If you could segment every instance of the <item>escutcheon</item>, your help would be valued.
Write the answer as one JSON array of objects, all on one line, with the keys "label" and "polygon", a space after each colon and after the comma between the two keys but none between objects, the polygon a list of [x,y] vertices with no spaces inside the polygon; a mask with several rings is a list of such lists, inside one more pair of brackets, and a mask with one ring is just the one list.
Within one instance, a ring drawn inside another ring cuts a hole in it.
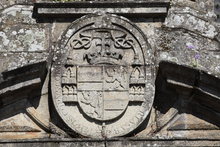
[{"label": "escutcheon", "polygon": [[108,138],[126,135],[130,133],[140,126],[149,114],[153,102],[154,94],[154,84],[153,64],[154,54],[147,41],[142,31],[135,25],[123,17],[107,14],[97,15],[85,16],[74,22],[70,26],[63,34],[57,47],[53,61],[51,76],[51,80],[52,96],[56,111],[71,130],[85,136],[95,138]]}]

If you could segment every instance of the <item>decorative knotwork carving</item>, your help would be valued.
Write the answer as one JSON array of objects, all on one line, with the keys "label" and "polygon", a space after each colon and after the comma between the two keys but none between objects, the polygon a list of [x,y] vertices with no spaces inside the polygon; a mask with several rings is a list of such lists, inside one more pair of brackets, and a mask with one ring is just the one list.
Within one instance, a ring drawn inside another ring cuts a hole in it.
[{"label": "decorative knotwork carving", "polygon": [[[91,31],[91,29],[87,30],[85,30],[79,34],[78,38],[71,40],[69,44],[72,49],[76,50],[83,49],[88,50],[92,48],[96,48],[98,49],[94,52],[85,53],[84,55],[84,59],[88,61],[88,63],[93,64],[97,62],[97,59],[104,62],[109,59],[113,61],[111,62],[114,63],[114,60],[122,60],[123,56],[123,53],[118,52],[117,49],[133,49],[135,52],[134,47],[134,42],[131,38],[127,37],[128,35],[124,32],[120,30],[106,29],[95,29]],[[136,51],[135,54],[136,56]]]},{"label": "decorative knotwork carving", "polygon": [[87,36],[80,34],[79,39],[74,39],[71,43],[70,41],[70,46],[74,49],[89,49],[91,45],[91,40],[92,40],[90,36]]},{"label": "decorative knotwork carving", "polygon": [[124,35],[117,37],[114,38],[114,40],[115,44],[114,44],[117,49],[133,49],[133,40],[132,39],[128,39],[126,38],[127,34],[124,34]]}]

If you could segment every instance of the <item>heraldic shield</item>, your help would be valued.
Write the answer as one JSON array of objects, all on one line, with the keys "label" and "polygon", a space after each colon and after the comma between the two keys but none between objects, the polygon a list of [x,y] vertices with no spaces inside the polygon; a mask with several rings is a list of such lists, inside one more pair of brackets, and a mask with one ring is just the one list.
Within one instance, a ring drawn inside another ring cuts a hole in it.
[{"label": "heraldic shield", "polygon": [[150,56],[154,54],[149,47],[143,34],[137,27],[124,18],[108,14],[94,15],[84,17],[73,23],[63,35],[60,44],[57,48],[51,73],[52,77],[52,97],[56,110],[65,123],[72,131],[88,137],[99,138],[107,138],[126,135],[136,129],[146,118],[152,106],[154,95],[150,91],[154,91],[152,68],[152,59]]},{"label": "heraldic shield", "polygon": [[117,117],[124,112],[128,104],[129,100],[128,88],[129,86],[126,67],[120,66],[93,66],[91,67],[78,67],[78,91],[79,89],[78,96],[78,101],[83,111],[89,116],[95,119],[104,121],[113,119]]}]

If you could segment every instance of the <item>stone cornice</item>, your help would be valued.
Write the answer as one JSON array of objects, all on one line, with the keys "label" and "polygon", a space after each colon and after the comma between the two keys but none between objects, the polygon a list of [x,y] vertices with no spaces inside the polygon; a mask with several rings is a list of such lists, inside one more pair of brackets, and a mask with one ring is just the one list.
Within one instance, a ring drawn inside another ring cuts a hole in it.
[{"label": "stone cornice", "polygon": [[96,13],[109,13],[126,16],[127,17],[132,17],[136,16],[141,17],[146,17],[150,18],[155,17],[162,17],[162,18],[166,17],[170,3],[168,0],[165,0],[161,1],[131,1],[133,2],[127,1],[107,1],[103,2],[99,1],[88,1],[80,2],[74,1],[76,2],[39,2],[34,4],[34,14],[33,16],[38,19],[47,18],[54,18],[73,17],[80,17],[87,14]]}]

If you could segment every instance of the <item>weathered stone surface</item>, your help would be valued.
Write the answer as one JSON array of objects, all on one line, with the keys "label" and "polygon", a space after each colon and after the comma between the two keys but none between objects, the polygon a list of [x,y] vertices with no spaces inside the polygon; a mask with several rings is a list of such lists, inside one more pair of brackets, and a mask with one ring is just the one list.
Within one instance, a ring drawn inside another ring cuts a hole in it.
[{"label": "weathered stone surface", "polygon": [[47,40],[46,32],[44,29],[35,27],[31,28],[28,26],[23,26],[21,27],[10,27],[10,28],[11,29],[6,32],[6,28],[7,29],[10,29],[5,27],[5,32],[0,32],[1,40],[2,45],[0,45],[1,51],[8,52],[6,51],[15,52],[19,52],[23,51],[30,52],[41,52],[47,50],[48,46],[48,42],[44,41]]},{"label": "weathered stone surface", "polygon": [[41,138],[50,136],[39,126],[35,123],[36,121],[30,118],[26,112],[26,108],[34,104],[35,99],[37,99],[40,95],[40,89],[46,74],[46,62],[36,63],[31,65],[27,65],[23,67],[12,70],[6,71],[1,73],[0,77],[0,104],[1,108],[0,109],[1,120],[0,125],[0,139],[12,139],[35,138]]},{"label": "weathered stone surface", "polygon": [[[154,75],[146,70],[152,69],[153,61],[153,52],[146,41],[144,37],[135,25],[131,24],[128,20],[117,16],[104,14],[105,15],[97,15],[87,16],[78,20],[69,27],[62,36],[61,44],[58,45],[56,54],[54,58],[54,64],[52,68],[52,87],[53,101],[60,116],[69,127],[76,132],[85,136],[102,138],[126,135],[135,129],[144,121],[150,110],[154,94],[152,81]],[[81,108],[82,112],[78,110],[77,105]],[[137,103],[133,107],[132,103]]]},{"label": "weathered stone surface", "polygon": [[23,51],[34,52],[38,52],[47,50],[49,46],[49,37],[48,33],[49,31],[46,27],[45,25],[37,25],[35,20],[33,19],[32,18],[32,11],[33,7],[32,6],[28,6],[14,5],[16,6],[10,7],[2,11],[1,16],[0,23],[2,24],[0,28],[0,51],[8,51],[19,52]]},{"label": "weathered stone surface", "polygon": [[178,64],[187,65],[210,72],[219,76],[220,72],[220,68],[218,62],[220,54],[219,52],[211,51],[199,51],[193,50],[195,51],[186,50],[182,50],[184,51],[177,51],[163,52],[159,52],[159,57],[161,60],[172,61],[178,63]]},{"label": "weathered stone surface", "polygon": [[[194,13],[194,15],[189,8],[185,8],[184,10],[178,11],[176,9],[172,10],[171,8],[168,18],[166,20],[165,25],[166,27],[175,28],[180,28],[188,30],[204,36],[205,37],[209,37],[207,38],[213,39],[218,35],[219,31],[219,29],[213,24],[209,22],[207,22],[207,20],[202,19],[198,16],[195,15],[198,13]],[[178,14],[179,13],[181,14]]]},{"label": "weathered stone surface", "polygon": [[220,142],[215,140],[208,141],[198,140],[187,141],[179,140],[171,140],[167,141],[161,140],[153,140],[137,139],[125,140],[121,139],[107,140],[83,140],[85,139],[77,140],[64,140],[66,139],[58,140],[49,140],[51,141],[45,140],[39,140],[35,139],[34,141],[26,140],[28,141],[20,142],[14,142],[12,143],[6,142],[0,145],[2,147],[25,147],[34,146],[39,147],[43,146],[52,147],[67,147],[72,146],[76,147],[87,146],[95,147],[100,146],[100,147],[105,146],[106,147],[125,146],[134,147],[153,146],[200,146],[211,146],[209,145],[215,146],[219,146],[219,144]]},{"label": "weathered stone surface", "polygon": [[34,0],[1,0],[0,3],[0,10],[11,6],[15,4],[20,4],[25,5],[23,4],[29,5],[27,4],[32,4],[36,1]]},{"label": "weathered stone surface", "polygon": [[178,63],[178,64],[187,65],[201,69],[210,72],[214,74],[219,75],[219,67],[218,63],[220,50],[219,43],[218,41],[207,38],[202,37],[197,35],[197,34],[185,31],[181,29],[174,30],[170,29],[163,29],[163,31],[158,34],[158,38],[157,42],[156,47],[158,51],[158,56],[157,61],[158,63],[162,60],[170,61]]},{"label": "weathered stone surface", "polygon": [[8,70],[24,65],[28,63],[32,63],[44,60],[48,57],[49,39],[49,30],[45,24],[36,24],[36,20],[32,19],[32,12],[33,6],[17,5],[4,9],[5,10],[1,11],[0,26],[0,61],[1,68],[0,66],[0,71]]},{"label": "weathered stone surface", "polygon": [[[159,95],[155,99],[155,105],[157,113],[157,117],[156,121],[158,130],[161,130],[155,135],[162,139],[166,139],[170,138],[175,139],[181,138],[190,139],[197,139],[206,140],[210,134],[212,139],[219,138],[218,132],[219,132],[219,120],[217,116],[220,110],[219,110],[218,106],[220,102],[219,99],[219,78],[206,73],[204,71],[196,70],[192,68],[185,66],[180,66],[176,64],[172,63],[162,62],[160,64],[160,68],[158,72],[158,76],[156,81],[156,85]],[[171,102],[162,105],[158,103],[159,101],[164,102],[169,100]]]},{"label": "weathered stone surface", "polygon": [[[70,2],[70,3],[40,0],[37,6],[40,17],[36,17],[36,9],[33,11],[33,0],[1,0],[0,5],[0,73],[6,70],[10,71],[26,64],[34,63],[43,60],[48,60],[48,69],[52,71],[52,78],[58,77],[54,89],[54,84],[50,85],[50,72],[45,80],[39,77],[31,78],[22,72],[18,72],[9,76],[7,81],[0,75],[0,141],[2,146],[145,146],[179,146],[219,146],[220,136],[219,82],[220,70],[219,62],[220,42],[219,23],[216,22],[218,8],[214,6],[214,0],[158,0],[137,1],[112,1]],[[104,11],[125,16],[135,23],[139,28],[126,19],[114,16],[98,19],[96,15],[84,17],[72,23],[79,16],[96,12],[104,15]],[[129,76],[135,66],[136,70],[136,78],[138,71],[144,71],[143,76],[146,84],[141,83],[141,79],[133,79]],[[140,64],[133,64],[134,54],[142,52],[145,56],[140,58]],[[164,24],[165,11],[169,6],[169,2],[171,3],[168,15]],[[149,112],[155,92],[155,100],[151,112]],[[87,139],[83,136],[95,137],[104,139]],[[111,137],[124,135],[125,137],[106,139]],[[176,63],[160,63],[165,60]],[[103,57],[108,59],[98,64]],[[128,48],[134,45],[134,52]],[[51,98],[51,87],[52,85],[53,99]],[[154,14],[147,10],[156,10]],[[34,71],[28,71],[33,77]],[[98,126],[97,133],[93,126]],[[54,95],[62,96],[55,99]],[[143,112],[137,113],[143,107]],[[88,22],[95,22],[94,26]],[[32,18],[33,13],[37,20]],[[156,82],[156,90],[153,89]],[[144,33],[146,39],[142,38]],[[115,58],[110,60],[110,56]],[[71,123],[73,117],[75,121]],[[147,46],[143,45],[146,41]],[[112,20],[114,24],[110,25]],[[63,112],[64,116],[59,114]],[[112,54],[112,50],[116,52]]]},{"label": "weathered stone surface", "polygon": [[0,8],[2,9],[11,5],[15,4],[16,2],[16,0],[12,0],[10,1],[6,0],[2,0],[0,3]]},{"label": "weathered stone surface", "polygon": [[214,5],[214,11],[217,17],[217,22],[220,22],[220,1],[219,0],[215,0]]},{"label": "weathered stone surface", "polygon": [[201,52],[199,51],[214,51],[218,52],[220,50],[219,46],[219,42],[215,40],[210,39],[205,37],[199,36],[195,33],[184,31],[183,29],[179,29],[179,28],[174,30],[165,28],[165,29],[160,30],[156,30],[158,37],[158,41],[156,45],[158,51],[163,51],[167,52],[172,51],[182,51],[184,50]]},{"label": "weathered stone surface", "polygon": [[15,69],[15,68],[23,66],[30,63],[35,63],[40,61],[44,61],[48,58],[48,54],[47,52],[39,53],[19,52],[21,53],[5,52],[1,52],[0,55],[0,71],[3,72],[3,71],[8,70]]},{"label": "weathered stone surface", "polygon": [[31,18],[33,17],[32,16],[33,6],[18,5],[14,5],[14,6],[9,7],[3,10],[2,9],[1,16],[1,22],[4,26],[7,25],[11,25],[19,23],[24,24],[36,24],[36,20]]},{"label": "weathered stone surface", "polygon": [[57,22],[53,23],[52,30],[51,34],[52,32],[52,37],[51,38],[52,42],[56,45],[59,39],[60,41],[61,37],[62,34],[71,23],[55,23]]},{"label": "weathered stone surface", "polygon": [[169,147],[176,146],[210,146],[211,143],[213,146],[217,146],[219,145],[219,141],[209,141],[211,142],[207,141],[183,141],[179,140],[178,142],[178,140],[174,141],[151,141],[145,140],[147,141],[143,140],[139,141],[138,140],[136,141],[115,141],[107,142],[107,147],[124,146],[135,147],[152,146],[171,146]]},{"label": "weathered stone surface", "polygon": [[10,147],[26,147],[33,146],[40,147],[44,146],[49,147],[71,147],[69,146],[80,147],[84,146],[93,147],[105,147],[105,145],[104,141],[90,141],[90,140],[86,142],[87,141],[83,141],[77,140],[76,141],[70,140],[66,142],[62,142],[62,140],[54,140],[53,142],[46,140],[41,142],[40,138],[38,141],[37,138],[34,142],[30,141],[32,142],[26,141],[28,142],[18,143],[20,142],[16,143],[9,143],[1,144],[0,147],[5,147],[3,146]]},{"label": "weathered stone surface", "polygon": [[207,15],[207,16],[211,15],[209,16],[213,17],[213,12],[214,0],[199,0],[201,1],[195,0],[172,0],[171,3],[172,6],[175,7],[184,8],[189,7],[193,9],[193,11],[198,11],[203,14],[203,16]]},{"label": "weathered stone surface", "polygon": [[[219,67],[218,63],[220,47],[219,36],[219,25],[214,22],[215,15],[211,9],[214,3],[210,1],[202,2],[203,6],[194,7],[196,2],[182,1],[173,1],[173,7],[169,11],[168,18],[167,16],[163,29],[156,29],[157,35],[153,36],[157,42],[156,47],[157,51],[157,64],[162,60],[171,61],[178,63],[178,64],[187,65],[201,69],[214,74],[219,75]],[[206,9],[202,8],[206,7]]]}]

